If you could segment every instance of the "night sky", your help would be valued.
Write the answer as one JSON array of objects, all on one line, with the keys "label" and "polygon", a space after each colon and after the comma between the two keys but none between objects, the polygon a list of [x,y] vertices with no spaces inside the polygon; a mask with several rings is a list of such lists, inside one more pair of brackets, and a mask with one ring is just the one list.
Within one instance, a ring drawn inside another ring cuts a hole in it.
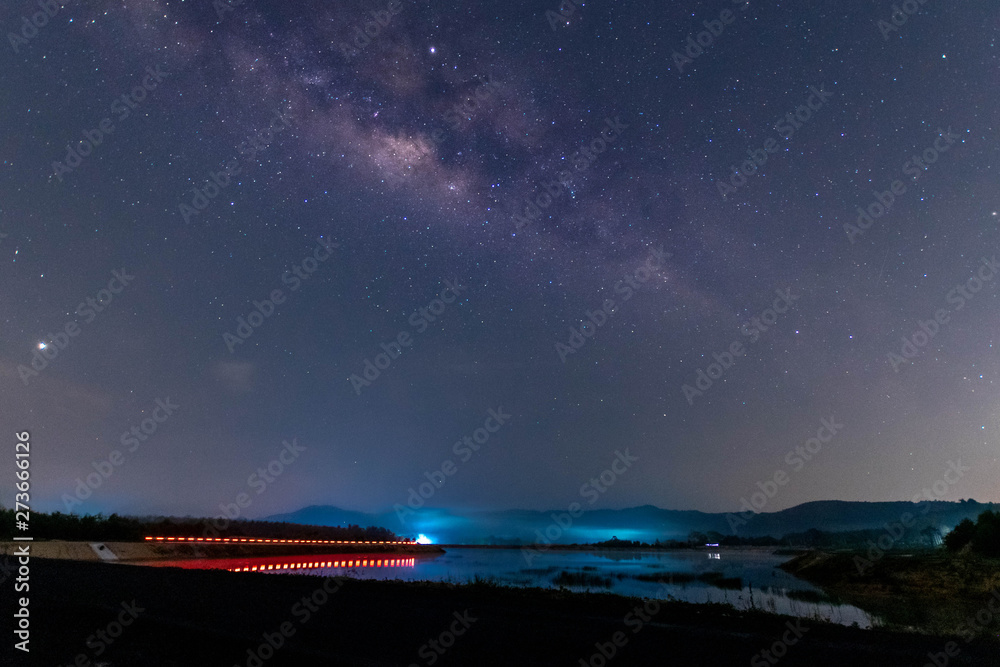
[{"label": "night sky", "polygon": [[[656,506],[728,513],[781,470],[790,478],[766,507],[768,512],[812,500],[908,500],[944,477],[951,461],[969,469],[940,498],[1000,501],[1000,362],[998,358],[998,116],[1000,10],[988,3],[903,2],[914,13],[895,15],[891,2],[649,2],[594,0],[579,6],[555,0],[505,3],[196,1],[49,2],[50,17],[32,0],[15,0],[2,9],[0,248],[3,289],[0,335],[0,412],[9,443],[17,430],[31,432],[34,510],[211,515],[245,491],[251,518],[322,503],[363,511],[387,510],[449,461],[455,467],[427,505],[455,509],[563,509],[623,451],[638,459],[599,497],[595,507]],[[823,425],[841,425],[807,461],[796,453]],[[87,499],[67,505],[80,480],[111,471]],[[0,481],[5,504],[14,497],[12,474]]]}]

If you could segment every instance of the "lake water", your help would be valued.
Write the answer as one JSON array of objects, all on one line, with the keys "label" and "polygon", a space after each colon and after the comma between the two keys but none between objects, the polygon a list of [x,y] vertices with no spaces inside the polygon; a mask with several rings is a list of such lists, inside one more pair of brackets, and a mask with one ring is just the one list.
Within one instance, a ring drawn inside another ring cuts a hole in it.
[{"label": "lake water", "polygon": [[773,612],[870,628],[874,618],[859,608],[831,601],[817,588],[776,568],[790,558],[763,551],[624,551],[620,550],[531,552],[530,563],[520,549],[447,548],[446,553],[398,557],[391,554],[341,554],[230,559],[197,559],[135,563],[143,565],[226,570],[254,573],[298,573],[325,576],[349,576],[361,579],[390,579],[463,583],[480,578],[516,586],[554,588],[564,587],[576,591],[600,591],[647,598],[670,598],[697,603],[715,602],[728,603],[741,610],[753,607]]}]

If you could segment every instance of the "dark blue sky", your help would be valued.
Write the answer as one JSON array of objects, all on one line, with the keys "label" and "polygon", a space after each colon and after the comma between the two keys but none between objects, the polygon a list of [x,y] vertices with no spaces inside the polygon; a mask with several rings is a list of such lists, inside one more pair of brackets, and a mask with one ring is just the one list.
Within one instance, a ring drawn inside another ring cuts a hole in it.
[{"label": "dark blue sky", "polygon": [[[639,459],[600,498],[601,507],[640,505],[729,512],[780,470],[789,475],[767,510],[818,499],[907,500],[942,479],[952,461],[970,469],[939,497],[1000,501],[997,320],[997,126],[999,11],[982,3],[957,9],[931,0],[893,26],[891,3],[693,3],[587,2],[556,26],[557,2],[492,3],[246,2],[219,10],[209,2],[97,2],[47,6],[20,0],[3,8],[0,246],[4,292],[0,333],[0,411],[9,430],[32,433],[36,509],[63,509],[90,472],[96,487],[73,511],[208,514],[247,491],[250,517],[321,503],[368,511],[389,508],[450,460],[455,468],[428,504],[456,508],[563,508],[626,447]],[[807,461],[798,454],[826,419],[844,425]],[[491,408],[512,415],[475,449],[455,444],[486,427]]]}]

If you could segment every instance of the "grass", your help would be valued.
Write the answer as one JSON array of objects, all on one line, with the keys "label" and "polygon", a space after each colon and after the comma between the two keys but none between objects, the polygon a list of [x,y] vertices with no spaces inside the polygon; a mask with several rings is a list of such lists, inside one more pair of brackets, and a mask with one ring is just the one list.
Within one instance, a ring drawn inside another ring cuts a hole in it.
[{"label": "grass", "polygon": [[[966,619],[973,617],[985,607],[993,591],[1000,590],[1000,560],[971,555],[954,555],[939,551],[890,553],[875,559],[860,573],[857,558],[867,558],[867,554],[859,552],[811,552],[791,560],[781,568],[820,587],[837,601],[853,605],[873,614],[876,624],[888,629],[918,631],[940,635],[959,634],[969,627]],[[986,627],[975,627],[977,637],[995,636],[1000,628],[1000,615],[993,614]]]}]

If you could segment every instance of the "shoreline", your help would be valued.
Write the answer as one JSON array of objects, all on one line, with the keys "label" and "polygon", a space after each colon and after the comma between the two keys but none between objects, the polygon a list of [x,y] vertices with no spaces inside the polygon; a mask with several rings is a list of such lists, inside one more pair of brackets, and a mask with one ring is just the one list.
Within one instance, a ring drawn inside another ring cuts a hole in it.
[{"label": "shoreline", "polygon": [[[790,649],[781,665],[854,665],[920,664],[925,655],[942,651],[948,638],[879,630],[867,630],[755,611],[740,612],[726,605],[644,600],[603,593],[575,593],[564,590],[524,589],[490,585],[384,581],[291,574],[259,576],[215,570],[142,567],[116,568],[110,563],[39,559],[32,564],[33,659],[39,664],[72,664],[78,654],[88,654],[86,638],[115,619],[123,602],[138,605],[142,614],[100,658],[114,665],[172,666],[182,665],[253,665],[268,637],[282,644],[265,662],[267,667],[337,665],[366,666],[428,664],[419,652],[450,629],[459,615],[472,623],[435,665],[577,665],[619,636],[615,665],[682,664],[745,664],[788,632],[790,623],[801,630],[803,639]],[[1000,665],[1000,644],[990,639],[964,644],[949,666]]]},{"label": "shoreline", "polygon": [[[976,636],[1000,636],[1000,613],[995,613],[990,600],[1000,601],[1000,559],[950,554],[939,551],[921,551],[888,553],[877,558],[860,551],[835,552],[816,550],[795,557],[779,566],[783,570],[818,587],[833,597],[876,615],[892,628],[921,628],[934,634],[972,634]],[[969,622],[978,616],[986,622]]]}]

